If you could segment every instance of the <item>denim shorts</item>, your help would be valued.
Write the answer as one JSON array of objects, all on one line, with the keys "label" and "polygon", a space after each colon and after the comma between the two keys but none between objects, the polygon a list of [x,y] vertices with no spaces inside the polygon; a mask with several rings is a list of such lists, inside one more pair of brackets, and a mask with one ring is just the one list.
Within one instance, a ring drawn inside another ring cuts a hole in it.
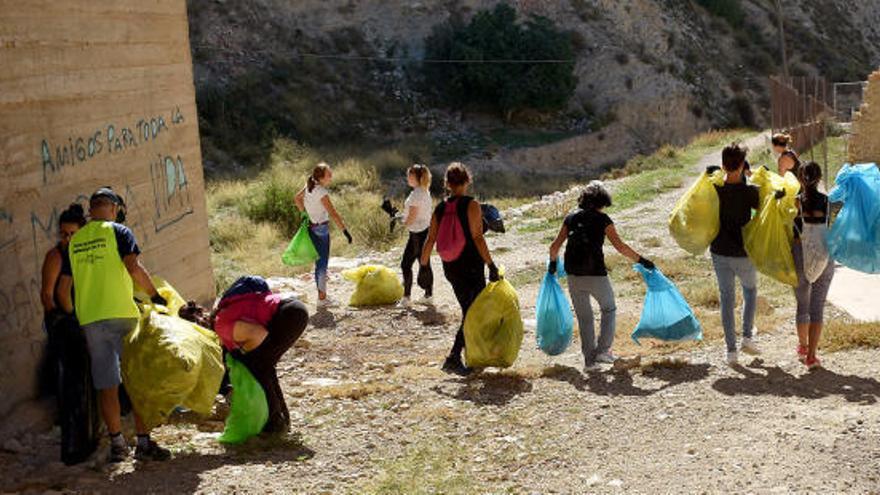
[{"label": "denim shorts", "polygon": [[120,364],[122,353],[124,337],[137,326],[138,319],[131,319],[111,319],[98,321],[82,326],[85,335],[91,360],[91,372],[95,388],[99,390],[111,388],[122,383]]}]

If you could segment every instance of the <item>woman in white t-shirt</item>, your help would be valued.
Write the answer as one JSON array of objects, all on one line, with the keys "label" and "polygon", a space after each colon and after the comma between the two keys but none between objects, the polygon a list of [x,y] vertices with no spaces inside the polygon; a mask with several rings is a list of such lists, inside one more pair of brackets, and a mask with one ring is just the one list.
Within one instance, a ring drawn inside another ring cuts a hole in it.
[{"label": "woman in white t-shirt", "polygon": [[[412,264],[420,258],[425,241],[429,231],[433,210],[433,205],[429,190],[431,182],[431,173],[427,166],[416,164],[408,168],[407,175],[408,185],[413,189],[404,203],[403,222],[409,232],[409,238],[403,256],[401,264],[404,281],[404,297],[402,304],[407,304],[411,296],[411,291],[413,280]],[[432,296],[433,274],[430,265],[424,266],[419,265],[418,284],[425,292],[425,298],[429,300]]]},{"label": "woman in white t-shirt", "polygon": [[350,245],[353,239],[345,226],[342,218],[332,205],[327,188],[332,180],[332,169],[325,163],[319,163],[314,169],[305,186],[295,197],[296,206],[301,211],[305,211],[308,215],[310,237],[319,255],[315,268],[315,278],[317,286],[319,305],[325,304],[327,297],[327,273],[330,251],[330,237],[329,222],[331,218],[343,232]]}]

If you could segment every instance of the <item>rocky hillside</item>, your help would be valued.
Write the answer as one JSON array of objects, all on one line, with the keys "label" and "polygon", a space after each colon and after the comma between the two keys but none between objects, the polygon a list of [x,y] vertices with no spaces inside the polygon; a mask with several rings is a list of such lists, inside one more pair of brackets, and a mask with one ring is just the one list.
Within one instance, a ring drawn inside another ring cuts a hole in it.
[{"label": "rocky hillside", "polygon": [[[189,0],[191,37],[205,153],[209,171],[236,163],[245,167],[266,159],[274,136],[288,136],[314,145],[352,141],[386,142],[426,136],[430,156],[417,158],[438,161],[462,156],[487,167],[517,167],[567,172],[583,170],[585,165],[607,166],[665,143],[678,143],[709,127],[766,125],[769,102],[766,77],[780,71],[775,0],[522,0],[509,2],[523,18],[532,15],[546,16],[571,35],[577,54],[578,87],[565,110],[553,115],[521,113],[511,123],[473,109],[443,108],[425,89],[423,65],[424,41],[436,26],[455,18],[466,20],[477,11],[495,6],[497,0]],[[864,79],[880,62],[880,3],[867,0],[786,0],[782,1],[792,75],[821,74],[834,81]]]}]

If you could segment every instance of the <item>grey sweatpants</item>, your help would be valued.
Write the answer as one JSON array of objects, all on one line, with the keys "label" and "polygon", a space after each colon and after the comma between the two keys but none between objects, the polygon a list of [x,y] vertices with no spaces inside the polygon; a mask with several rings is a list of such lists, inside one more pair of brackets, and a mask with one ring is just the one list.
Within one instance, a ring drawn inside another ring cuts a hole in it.
[{"label": "grey sweatpants", "polygon": [[[609,278],[605,276],[577,276],[569,274],[567,278],[571,297],[578,321],[582,351],[587,366],[594,362],[596,355],[609,352],[614,341],[616,308],[614,294]],[[600,333],[597,341],[595,334],[593,312],[591,306],[591,296],[598,302],[601,314],[600,321]]]}]

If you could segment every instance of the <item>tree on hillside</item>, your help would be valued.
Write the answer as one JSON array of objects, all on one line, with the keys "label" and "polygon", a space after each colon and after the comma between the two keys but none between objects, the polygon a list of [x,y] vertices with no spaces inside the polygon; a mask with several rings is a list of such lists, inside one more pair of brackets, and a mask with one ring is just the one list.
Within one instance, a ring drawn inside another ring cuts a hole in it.
[{"label": "tree on hillside", "polygon": [[[488,105],[502,112],[509,119],[513,112],[524,109],[553,110],[562,108],[574,92],[577,80],[574,74],[574,53],[570,35],[557,29],[547,17],[533,16],[523,23],[518,23],[515,10],[503,2],[493,9],[478,12],[467,25],[454,20],[435,27],[431,35],[426,39],[425,70],[426,79],[451,103],[457,105],[475,104]],[[521,60],[558,60],[562,63],[502,63],[490,61],[517,61]],[[474,61],[478,63],[436,63],[441,60],[462,61]]]}]

